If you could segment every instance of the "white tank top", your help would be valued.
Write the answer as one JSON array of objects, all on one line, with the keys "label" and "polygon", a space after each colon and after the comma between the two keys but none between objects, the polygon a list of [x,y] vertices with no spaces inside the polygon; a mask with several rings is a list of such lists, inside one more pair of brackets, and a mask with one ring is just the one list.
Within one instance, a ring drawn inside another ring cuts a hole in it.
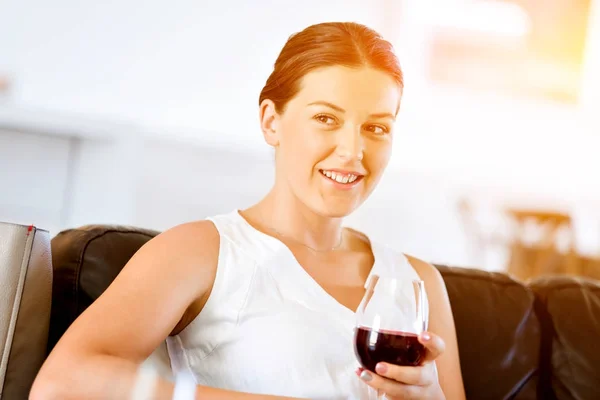
[{"label": "white tank top", "polygon": [[[220,246],[217,270],[213,289],[202,311],[181,333],[166,339],[173,372],[185,371],[193,375],[197,384],[237,391],[314,399],[367,399],[373,392],[354,374],[358,366],[353,345],[355,321],[355,313],[334,299],[303,269],[287,246],[277,239],[254,229],[236,210],[230,213],[209,218],[215,225],[220,235]],[[420,279],[404,255],[372,243],[375,260],[371,273],[381,273],[392,267],[410,279]]]}]

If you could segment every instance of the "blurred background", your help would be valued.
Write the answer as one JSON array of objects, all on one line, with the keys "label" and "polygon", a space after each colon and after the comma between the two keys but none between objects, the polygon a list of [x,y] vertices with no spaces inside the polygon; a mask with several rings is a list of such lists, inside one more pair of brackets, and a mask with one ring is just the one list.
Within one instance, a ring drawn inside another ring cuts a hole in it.
[{"label": "blurred background", "polygon": [[429,261],[510,273],[522,279],[545,273],[567,273],[600,277],[600,0],[350,0],[158,1],[125,0],[100,2],[19,0],[0,1],[0,220],[39,226],[55,234],[70,227],[95,223],[125,224],[160,230],[180,223],[252,205],[272,186],[272,151],[263,143],[258,122],[258,95],[287,36],[315,22],[348,20],[364,23],[380,32],[395,45],[405,72],[406,88],[395,139],[393,157],[383,182],[366,204],[348,219],[348,224],[369,233],[372,238]]}]

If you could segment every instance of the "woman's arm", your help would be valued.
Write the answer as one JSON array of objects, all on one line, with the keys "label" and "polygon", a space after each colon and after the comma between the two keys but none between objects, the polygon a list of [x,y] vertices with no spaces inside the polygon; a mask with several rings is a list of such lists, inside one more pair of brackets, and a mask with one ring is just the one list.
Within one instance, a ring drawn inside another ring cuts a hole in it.
[{"label": "woman's arm", "polygon": [[[150,241],[139,250],[103,294],[76,320],[59,341],[43,365],[34,383],[30,396],[31,400],[60,399],[130,399],[138,374],[139,366],[168,335],[175,330],[180,332],[182,323],[187,324],[196,315],[190,315],[189,309],[198,309],[197,304],[204,305],[212,288],[215,277],[219,248],[219,235],[213,224],[207,220],[179,226],[163,233]],[[268,398],[261,396],[230,392],[204,387],[197,387],[197,398],[207,400],[213,399],[234,400]],[[173,392],[173,383],[159,379],[154,385],[155,399],[171,399]]]},{"label": "woman's arm", "polygon": [[440,386],[446,398],[450,400],[461,400],[465,399],[465,395],[460,365],[457,340],[453,316],[445,284],[438,270],[430,264],[416,258],[408,256],[409,261],[424,282],[426,287],[429,304],[429,326],[428,330],[442,338],[445,343],[445,350],[436,360],[437,367]]}]

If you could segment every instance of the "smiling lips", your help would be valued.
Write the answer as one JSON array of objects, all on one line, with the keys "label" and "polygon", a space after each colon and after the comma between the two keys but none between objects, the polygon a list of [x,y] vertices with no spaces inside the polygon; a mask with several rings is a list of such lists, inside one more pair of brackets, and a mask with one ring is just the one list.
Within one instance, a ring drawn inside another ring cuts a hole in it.
[{"label": "smiling lips", "polygon": [[330,170],[320,170],[321,174],[327,178],[337,183],[346,185],[350,185],[356,182],[361,179],[363,175],[353,172],[346,172]]}]

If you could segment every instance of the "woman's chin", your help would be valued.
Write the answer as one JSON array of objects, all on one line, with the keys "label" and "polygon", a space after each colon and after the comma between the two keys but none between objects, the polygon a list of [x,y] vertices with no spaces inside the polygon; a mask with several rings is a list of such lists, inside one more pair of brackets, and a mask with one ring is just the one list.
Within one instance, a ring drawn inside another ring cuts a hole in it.
[{"label": "woman's chin", "polygon": [[337,201],[333,201],[320,207],[319,214],[331,218],[343,218],[348,216],[354,212],[360,205],[360,203],[354,202]]}]

